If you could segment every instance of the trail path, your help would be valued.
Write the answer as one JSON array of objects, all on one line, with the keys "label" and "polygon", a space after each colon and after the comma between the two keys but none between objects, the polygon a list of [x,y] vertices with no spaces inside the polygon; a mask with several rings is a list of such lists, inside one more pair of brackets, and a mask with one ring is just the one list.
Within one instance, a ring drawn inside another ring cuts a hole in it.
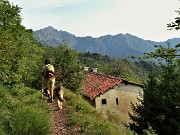
[{"label": "trail path", "polygon": [[66,107],[66,103],[63,104],[63,109],[58,109],[57,104],[55,103],[48,103],[49,106],[52,111],[51,115],[52,127],[51,126],[50,134],[48,135],[80,135],[80,127],[76,125],[72,125],[69,123],[70,117],[67,113]]}]

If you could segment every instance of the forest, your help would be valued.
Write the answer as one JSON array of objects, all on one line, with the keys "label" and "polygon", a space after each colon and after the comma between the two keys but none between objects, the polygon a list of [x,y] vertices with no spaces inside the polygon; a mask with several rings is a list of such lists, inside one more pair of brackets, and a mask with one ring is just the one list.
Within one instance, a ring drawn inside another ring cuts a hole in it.
[{"label": "forest", "polygon": [[[119,59],[112,58],[108,56],[90,52],[80,53],[70,48],[66,42],[64,42],[56,47],[46,46],[34,39],[32,30],[25,27],[21,23],[22,19],[20,15],[21,9],[18,5],[10,5],[9,1],[3,0],[0,3],[0,68],[0,134],[19,134],[23,129],[24,134],[29,134],[30,131],[32,135],[46,134],[49,129],[49,122],[48,118],[49,113],[46,104],[41,102],[42,71],[42,67],[46,58],[50,58],[55,68],[57,83],[70,90],[74,93],[80,95],[82,94],[81,88],[83,83],[84,75],[82,68],[85,66],[98,68],[98,72],[118,77],[124,78],[128,80],[144,84],[145,85],[143,98],[138,105],[132,105],[132,109],[134,110],[134,114],[130,114],[132,121],[129,125],[129,128],[133,131],[139,134],[144,134],[153,133],[161,135],[167,135],[171,134],[176,135],[180,134],[180,85],[180,71],[179,73],[180,63],[179,55],[180,47],[180,43],[173,48],[167,43],[167,47],[157,46],[155,52],[149,52],[142,58],[136,60],[127,58]],[[178,30],[180,29],[180,19],[178,16],[173,23],[168,24],[168,28]],[[27,122],[33,125],[40,125],[41,127],[34,126],[30,128],[24,127]],[[158,64],[148,60],[148,58],[154,58],[158,60]],[[33,122],[32,118],[38,120]],[[19,116],[25,116],[21,119]],[[179,11],[176,12],[180,15]]]}]

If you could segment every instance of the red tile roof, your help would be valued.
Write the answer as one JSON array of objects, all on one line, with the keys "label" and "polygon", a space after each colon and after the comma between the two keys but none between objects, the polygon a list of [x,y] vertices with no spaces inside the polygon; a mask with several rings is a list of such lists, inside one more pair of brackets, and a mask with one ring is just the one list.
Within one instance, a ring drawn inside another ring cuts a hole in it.
[{"label": "red tile roof", "polygon": [[119,78],[113,77],[108,75],[98,74],[100,73],[88,72],[87,71],[85,72],[86,76],[83,87],[83,94],[92,100],[99,95],[112,88],[116,85],[122,82],[122,81],[124,81]]}]

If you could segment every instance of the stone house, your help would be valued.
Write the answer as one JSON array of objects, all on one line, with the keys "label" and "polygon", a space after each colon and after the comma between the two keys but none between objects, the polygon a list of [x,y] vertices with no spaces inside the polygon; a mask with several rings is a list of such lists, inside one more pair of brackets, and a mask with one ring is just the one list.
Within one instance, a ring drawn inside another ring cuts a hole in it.
[{"label": "stone house", "polygon": [[128,124],[130,121],[129,114],[127,113],[132,112],[131,105],[131,103],[136,103],[138,102],[137,97],[139,97],[139,94],[142,93],[143,87],[143,85],[129,81],[119,78],[94,72],[85,71],[86,76],[85,81],[83,87],[83,94],[93,102],[96,109],[100,112],[107,118],[114,118],[115,122],[121,124],[119,123]]}]

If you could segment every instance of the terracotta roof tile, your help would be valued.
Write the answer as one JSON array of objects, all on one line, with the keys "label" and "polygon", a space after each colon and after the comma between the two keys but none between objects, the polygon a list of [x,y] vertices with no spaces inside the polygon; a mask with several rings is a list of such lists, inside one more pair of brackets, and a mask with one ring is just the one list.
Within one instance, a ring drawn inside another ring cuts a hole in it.
[{"label": "terracotta roof tile", "polygon": [[100,74],[92,72],[85,72],[86,74],[86,76],[83,87],[83,94],[92,100],[100,94],[103,93],[112,88],[116,85],[122,82],[123,81],[119,78],[114,77],[107,75]]}]

